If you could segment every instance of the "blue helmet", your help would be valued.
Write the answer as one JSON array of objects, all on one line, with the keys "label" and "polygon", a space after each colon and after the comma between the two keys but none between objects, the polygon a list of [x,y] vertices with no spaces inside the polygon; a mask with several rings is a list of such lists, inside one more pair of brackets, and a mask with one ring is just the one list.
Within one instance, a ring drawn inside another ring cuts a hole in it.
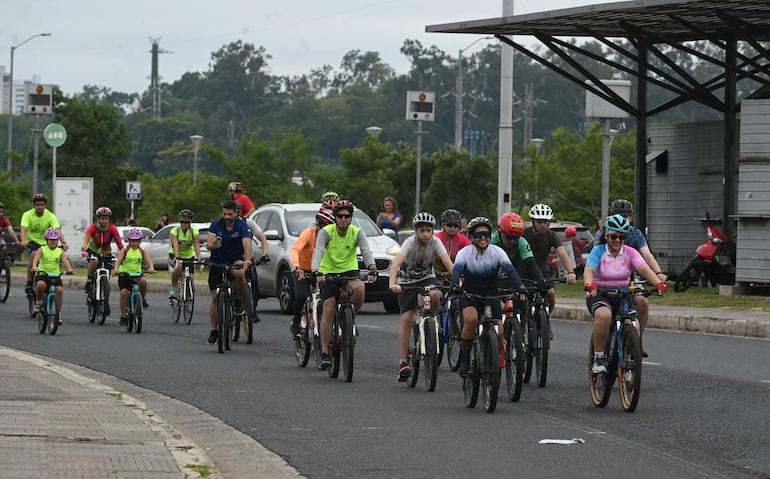
[{"label": "blue helmet", "polygon": [[625,219],[621,214],[615,214],[607,217],[603,225],[605,232],[611,231],[627,235],[630,229],[630,225],[629,221]]}]

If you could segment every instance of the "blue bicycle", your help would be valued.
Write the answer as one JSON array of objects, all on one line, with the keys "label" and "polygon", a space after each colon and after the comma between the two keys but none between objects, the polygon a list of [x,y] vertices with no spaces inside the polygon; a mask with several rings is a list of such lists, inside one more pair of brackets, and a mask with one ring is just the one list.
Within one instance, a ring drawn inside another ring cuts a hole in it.
[{"label": "blue bicycle", "polygon": [[447,359],[449,367],[452,372],[457,371],[459,366],[460,338],[462,327],[462,320],[459,308],[459,302],[458,297],[447,292],[444,297],[440,311],[439,338],[439,350],[438,354],[437,365],[441,364],[444,354],[445,348],[447,353]]},{"label": "blue bicycle", "polygon": [[136,275],[129,275],[131,286],[131,291],[127,306],[128,317],[125,325],[126,331],[130,333],[133,330],[136,334],[140,334],[142,331],[143,305],[143,298],[141,294],[139,282],[142,277],[141,273]]},{"label": "blue bicycle", "polygon": [[55,335],[58,329],[60,314],[60,305],[57,299],[55,280],[60,276],[44,273],[46,272],[37,272],[35,278],[35,284],[41,280],[46,282],[48,286],[47,292],[38,313],[38,329],[40,334],[44,334],[47,330],[50,335]]}]

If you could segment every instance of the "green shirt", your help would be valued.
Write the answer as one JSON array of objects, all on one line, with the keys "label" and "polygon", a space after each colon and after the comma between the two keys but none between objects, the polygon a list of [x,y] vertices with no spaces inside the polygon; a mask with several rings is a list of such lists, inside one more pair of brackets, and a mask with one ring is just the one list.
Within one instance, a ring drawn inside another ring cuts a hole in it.
[{"label": "green shirt", "polygon": [[119,272],[123,273],[127,273],[131,275],[139,275],[142,273],[143,251],[141,248],[137,248],[127,247],[126,253],[120,265]]},{"label": "green shirt", "polygon": [[60,224],[56,216],[46,208],[41,216],[36,216],[34,208],[25,212],[21,217],[20,226],[27,229],[27,241],[36,243],[44,246],[47,242],[44,237],[45,231],[49,228],[60,228]]},{"label": "green shirt", "polygon": [[357,251],[358,239],[360,228],[354,225],[350,225],[344,237],[339,235],[335,224],[330,224],[323,228],[330,237],[320,264],[319,269],[320,273],[342,273],[358,269]]},{"label": "green shirt", "polygon": [[[194,257],[194,245],[193,240],[200,232],[196,229],[191,227],[187,229],[187,231],[182,230],[180,226],[176,226],[170,231],[170,235],[177,237],[179,245],[179,252],[178,257],[182,259],[190,259]],[[173,245],[171,245],[169,249],[169,253],[173,254]]]},{"label": "green shirt", "polygon": [[530,246],[528,242],[524,237],[520,237],[511,248],[506,248],[503,244],[498,232],[496,231],[492,233],[491,244],[496,245],[503,249],[515,267],[518,269],[523,260],[534,257]]},{"label": "green shirt", "polygon": [[63,251],[61,248],[55,247],[53,249],[45,245],[40,248],[41,256],[38,265],[39,270],[46,273],[50,276],[59,276],[61,273],[61,258]]}]

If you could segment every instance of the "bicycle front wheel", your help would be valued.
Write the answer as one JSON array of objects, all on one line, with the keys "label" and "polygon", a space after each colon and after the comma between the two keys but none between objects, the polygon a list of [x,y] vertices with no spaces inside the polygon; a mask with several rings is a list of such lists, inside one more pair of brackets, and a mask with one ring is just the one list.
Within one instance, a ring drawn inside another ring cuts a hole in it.
[{"label": "bicycle front wheel", "polygon": [[353,329],[354,321],[354,315],[352,305],[344,308],[341,315],[342,323],[342,348],[341,352],[344,377],[346,382],[351,382],[353,378],[354,368],[355,337]]},{"label": "bicycle front wheel", "polygon": [[[593,341],[589,340],[588,370],[589,390],[592,402],[597,407],[605,407],[609,400],[611,393],[612,381],[609,379],[614,376],[609,372],[601,374],[593,374],[592,370],[592,366],[594,358],[594,350]],[[608,347],[605,347],[605,358],[609,357]]]},{"label": "bicycle front wheel", "polygon": [[534,313],[528,312],[525,324],[524,322],[525,327],[522,335],[524,339],[525,369],[523,377],[523,383],[529,383],[532,373],[535,360],[535,349],[537,342],[537,328],[534,317]]},{"label": "bicycle front wheel", "polygon": [[99,310],[98,306],[93,298],[94,297],[93,292],[93,285],[92,288],[87,294],[86,297],[88,311],[88,315],[89,323],[95,323]]},{"label": "bicycle front wheel", "polygon": [[477,351],[478,345],[476,341],[473,342],[469,360],[471,363],[470,372],[463,379],[463,385],[464,401],[467,408],[475,408],[478,400],[480,381],[478,371],[478,364]]},{"label": "bicycle front wheel", "polygon": [[97,299],[97,321],[99,325],[103,325],[107,319],[106,311],[108,299],[107,294],[109,287],[109,279],[105,276],[101,276],[99,280],[99,296]]},{"label": "bicycle front wheel", "polygon": [[481,383],[483,399],[483,405],[486,412],[491,414],[495,411],[497,402],[500,382],[500,365],[498,336],[493,328],[485,330],[480,340],[481,376]]},{"label": "bicycle front wheel", "polygon": [[438,356],[438,345],[439,343],[436,330],[436,324],[433,317],[427,317],[424,322],[425,346],[425,354],[423,358],[425,386],[427,390],[431,392],[435,391],[437,380]]},{"label": "bicycle front wheel", "polygon": [[38,330],[40,334],[44,334],[47,330],[48,316],[47,312],[45,309],[45,305],[42,305],[40,310],[38,314]]},{"label": "bicycle front wheel", "polygon": [[34,311],[35,301],[36,301],[34,293],[28,293],[27,295],[28,305],[28,309],[30,318],[34,318],[37,313]]},{"label": "bicycle front wheel", "polygon": [[3,261],[0,265],[0,303],[5,303],[7,299],[9,294],[11,278],[10,272],[10,267],[6,261]]},{"label": "bicycle front wheel", "polygon": [[516,318],[510,318],[506,321],[505,330],[507,345],[505,370],[507,391],[510,401],[515,402],[519,400],[521,395],[524,374],[525,356],[524,352],[523,335],[521,325]]},{"label": "bicycle front wheel", "polygon": [[620,398],[623,409],[627,412],[633,412],[637,407],[640,395],[641,379],[642,358],[639,332],[633,324],[624,324],[622,332],[622,347],[624,356],[622,362],[618,360],[618,367],[617,371],[618,377]]},{"label": "bicycle front wheel", "polygon": [[460,323],[461,322],[460,313],[458,310],[453,310],[449,317],[449,332],[446,346],[447,352],[447,359],[450,370],[456,372],[459,367],[460,343],[461,328]]},{"label": "bicycle front wheel", "polygon": [[407,386],[411,388],[415,387],[417,383],[420,371],[419,340],[419,328],[417,323],[413,323],[411,330],[409,341],[409,347],[407,355],[407,362],[411,370],[410,375],[407,379]]},{"label": "bicycle front wheel", "polygon": [[547,379],[548,361],[548,353],[550,346],[550,324],[547,312],[543,309],[540,309],[535,312],[535,323],[537,328],[536,335],[536,340],[534,354],[536,375],[539,387],[545,387]]},{"label": "bicycle front wheel", "polygon": [[253,322],[252,320],[255,313],[254,308],[253,298],[250,287],[244,294],[244,314],[241,320],[243,327],[246,344],[253,344]]},{"label": "bicycle front wheel", "polygon": [[60,310],[58,302],[55,295],[51,294],[48,298],[48,316],[47,327],[49,335],[55,335],[58,329],[59,322],[60,316]]},{"label": "bicycle front wheel", "polygon": [[309,321],[308,319],[312,313],[309,307],[309,304],[306,300],[301,313],[301,324],[302,326],[299,335],[294,335],[293,342],[296,363],[300,367],[306,367],[309,361],[310,357],[311,342],[309,336]]},{"label": "bicycle front wheel", "polygon": [[179,306],[183,315],[185,322],[185,324],[189,325],[193,318],[195,294],[193,284],[191,279],[187,278],[185,282],[184,291],[181,304]]},{"label": "bicycle front wheel", "polygon": [[134,310],[134,332],[139,335],[142,331],[143,321],[143,311],[142,296],[139,294],[135,295]]},{"label": "bicycle front wheel", "polygon": [[229,308],[227,304],[227,296],[225,291],[220,290],[217,296],[217,300],[216,304],[217,308],[217,344],[219,353],[223,353],[224,349],[225,335],[227,334],[225,326],[227,319],[227,312]]},{"label": "bicycle front wheel", "polygon": [[335,318],[332,325],[332,329],[329,347],[329,352],[332,365],[327,370],[329,378],[337,378],[340,370],[340,365],[341,345],[342,341],[341,337],[342,333],[340,326],[341,320],[339,311],[335,314]]}]

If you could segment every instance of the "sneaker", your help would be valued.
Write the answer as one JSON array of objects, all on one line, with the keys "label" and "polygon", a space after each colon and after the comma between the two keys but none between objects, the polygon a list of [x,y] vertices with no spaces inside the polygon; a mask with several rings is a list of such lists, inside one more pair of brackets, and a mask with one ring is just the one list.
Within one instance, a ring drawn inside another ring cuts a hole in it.
[{"label": "sneaker", "polygon": [[595,358],[592,367],[592,374],[607,374],[606,358]]},{"label": "sneaker", "polygon": [[458,371],[459,376],[463,378],[467,377],[470,373],[470,366],[469,362],[470,361],[466,362],[461,361],[457,371]]},{"label": "sneaker", "polygon": [[62,325],[63,323],[62,318],[61,320],[61,316],[59,316],[57,323],[57,325]]},{"label": "sneaker", "polygon": [[319,365],[322,370],[324,370],[331,366],[331,362],[330,357],[328,353],[321,353],[320,363]]},{"label": "sneaker", "polygon": [[147,309],[147,308],[151,307],[150,306],[146,299],[143,298],[142,301],[143,308]]},{"label": "sneaker", "polygon": [[217,343],[218,337],[218,333],[216,329],[212,330],[211,330],[210,334],[207,340],[208,344],[212,345]]},{"label": "sneaker", "polygon": [[412,372],[410,367],[407,362],[401,360],[399,368],[398,381],[399,382],[404,382],[408,379]]},{"label": "sneaker", "polygon": [[177,297],[177,292],[176,288],[171,288],[171,289],[168,296],[170,300],[171,299],[176,299]]},{"label": "sneaker", "polygon": [[641,336],[640,339],[640,346],[642,358],[646,358],[648,357],[648,353],[644,350]]},{"label": "sneaker", "polygon": [[33,306],[33,313],[39,313],[41,309],[41,303],[37,302],[35,302],[35,303]]},{"label": "sneaker", "polygon": [[293,319],[290,325],[290,331],[292,335],[296,335],[300,334],[300,326],[299,321],[297,318],[293,318]]},{"label": "sneaker", "polygon": [[119,321],[119,325],[123,326],[127,324],[128,322],[128,318],[126,317],[121,316],[120,320]]},{"label": "sneaker", "polygon": [[235,313],[233,313],[237,316],[242,316],[245,314],[244,310],[243,303],[237,300],[234,307]]},{"label": "sneaker", "polygon": [[111,311],[109,303],[105,302],[104,304],[103,311],[105,316],[109,316]]},{"label": "sneaker", "polygon": [[647,352],[643,349],[642,348],[642,352],[641,354],[642,358],[647,358],[649,356]]},{"label": "sneaker", "polygon": [[25,286],[25,292],[27,295],[31,295],[34,293],[33,288],[31,284],[29,284]]}]

